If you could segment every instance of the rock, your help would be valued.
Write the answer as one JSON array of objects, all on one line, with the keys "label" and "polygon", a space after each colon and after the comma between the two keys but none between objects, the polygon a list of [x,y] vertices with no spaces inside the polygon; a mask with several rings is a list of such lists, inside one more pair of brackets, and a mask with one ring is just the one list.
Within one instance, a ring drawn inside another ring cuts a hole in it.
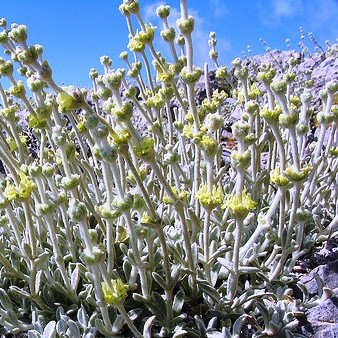
[{"label": "rock", "polygon": [[308,325],[302,328],[303,332],[307,337],[322,338],[338,338],[338,297],[333,297],[324,301],[320,304],[308,310],[307,317]]},{"label": "rock", "polygon": [[321,265],[314,269],[307,275],[302,276],[300,280],[306,287],[309,293],[313,295],[318,293],[318,288],[317,283],[315,277],[316,273],[321,278],[325,286],[332,290],[338,287],[338,260],[334,261],[324,265]]}]

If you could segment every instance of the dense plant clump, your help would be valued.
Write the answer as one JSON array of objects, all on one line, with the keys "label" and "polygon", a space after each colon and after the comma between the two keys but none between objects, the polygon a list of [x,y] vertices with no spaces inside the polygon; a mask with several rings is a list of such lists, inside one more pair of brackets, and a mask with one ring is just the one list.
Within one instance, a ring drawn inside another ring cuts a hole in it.
[{"label": "dense plant clump", "polygon": [[[215,32],[210,34],[210,56],[216,69],[216,80],[227,85],[242,111],[241,118],[231,126],[236,145],[227,161],[222,158],[221,136],[224,127],[226,91],[210,89],[207,63],[203,71],[195,66],[192,39],[195,19],[188,14],[186,0],[180,1],[181,13],[176,29],[168,24],[170,6],[160,6],[156,12],[163,22],[161,37],[167,42],[171,55],[165,59],[153,44],[155,27],[144,23],[137,0],[124,0],[120,7],[129,28],[129,51],[119,54],[126,64],[126,69],[113,69],[109,56],[102,56],[103,74],[91,68],[92,90],[57,86],[41,45],[27,45],[27,27],[15,24],[8,28],[5,18],[0,20],[0,43],[13,61],[0,58],[0,77],[8,79],[11,85],[6,91],[0,83],[1,108],[0,113],[0,158],[6,170],[0,181],[0,328],[1,334],[27,332],[29,337],[245,337],[301,337],[296,328],[305,311],[319,302],[320,298],[309,298],[305,288],[292,273],[298,259],[311,251],[312,247],[337,235],[338,102],[336,81],[329,82],[320,90],[321,108],[312,108],[311,75],[294,72],[298,60],[291,57],[286,64],[264,64],[252,72],[240,58],[233,60],[235,81],[226,68],[219,65]],[[204,72],[206,97],[200,105],[195,99],[195,86]],[[136,111],[147,125],[147,130],[138,130],[133,121]],[[309,144],[308,136],[314,123],[319,131],[318,139]],[[321,52],[337,56],[337,49],[334,45]],[[18,124],[18,113],[24,110],[26,125]],[[14,78],[15,62],[25,82]],[[321,299],[332,296],[332,291],[323,287]],[[32,143],[38,144],[32,152]]]}]

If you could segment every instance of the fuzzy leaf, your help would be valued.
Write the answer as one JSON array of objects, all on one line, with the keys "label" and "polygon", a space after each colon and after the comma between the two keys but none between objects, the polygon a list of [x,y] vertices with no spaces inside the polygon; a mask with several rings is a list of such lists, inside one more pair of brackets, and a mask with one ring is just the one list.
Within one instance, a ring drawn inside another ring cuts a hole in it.
[{"label": "fuzzy leaf", "polygon": [[0,302],[2,307],[8,311],[9,310],[13,310],[13,305],[9,297],[4,289],[0,288]]},{"label": "fuzzy leaf", "polygon": [[52,321],[48,323],[43,332],[43,338],[56,338],[56,322],[54,321]]},{"label": "fuzzy leaf", "polygon": [[27,336],[29,338],[41,338],[41,335],[38,331],[34,330],[29,330]]},{"label": "fuzzy leaf", "polygon": [[61,319],[57,322],[56,326],[56,330],[59,335],[64,334],[66,333],[67,327],[68,329],[67,322],[65,320]]},{"label": "fuzzy leaf", "polygon": [[76,267],[72,273],[71,276],[71,286],[74,291],[76,291],[76,289],[77,289],[80,278],[79,269],[77,265]]},{"label": "fuzzy leaf", "polygon": [[213,319],[212,317],[208,323],[207,328],[208,329],[216,328],[217,326],[217,321],[218,321],[217,317],[213,317]]},{"label": "fuzzy leaf", "polygon": [[206,282],[198,282],[198,285],[202,292],[206,294],[207,296],[211,297],[214,301],[218,302],[220,300],[220,296],[217,290],[211,286]]},{"label": "fuzzy leaf", "polygon": [[42,277],[42,270],[39,270],[36,275],[35,284],[35,292],[39,292],[41,287]]},{"label": "fuzzy leaf", "polygon": [[78,311],[77,315],[77,319],[80,325],[85,329],[87,327],[88,323],[88,318],[89,318],[87,313],[86,312],[86,311],[82,304],[81,307]]},{"label": "fuzzy leaf", "polygon": [[219,258],[221,257],[217,258],[217,261],[229,271],[232,271],[232,267],[231,262],[230,262],[227,260],[223,258]]},{"label": "fuzzy leaf", "polygon": [[114,334],[118,334],[121,330],[123,327],[125,323],[125,322],[124,318],[121,315],[117,315],[117,316],[113,324],[112,329],[112,330]]},{"label": "fuzzy leaf", "polygon": [[101,319],[97,318],[96,318],[95,322],[95,326],[98,331],[103,335],[106,336],[107,333],[103,322]]},{"label": "fuzzy leaf", "polygon": [[185,337],[188,333],[189,332],[183,329],[179,329],[173,336],[173,338]]},{"label": "fuzzy leaf", "polygon": [[153,336],[151,330],[153,324],[156,318],[155,314],[154,316],[149,317],[146,321],[144,325],[143,332],[143,334],[144,338],[152,338]]},{"label": "fuzzy leaf", "polygon": [[244,314],[245,315],[240,316],[235,322],[233,326],[233,335],[238,335],[240,338],[241,332],[241,330],[246,321],[247,321],[248,317],[248,316]]},{"label": "fuzzy leaf", "polygon": [[150,302],[147,303],[148,307],[154,315],[155,313],[158,320],[162,321],[166,319],[166,304],[165,302],[159,293],[155,292],[153,292],[152,298]]},{"label": "fuzzy leaf", "polygon": [[180,313],[183,307],[184,303],[184,299],[185,295],[183,291],[184,290],[179,290],[176,294],[174,298],[172,308],[175,313]]},{"label": "fuzzy leaf", "polygon": [[152,276],[153,278],[156,282],[162,289],[166,290],[166,285],[165,281],[158,273],[154,272],[152,272]]},{"label": "fuzzy leaf", "polygon": [[123,270],[125,275],[125,279],[128,281],[130,277],[132,267],[128,261],[126,259],[123,263]]},{"label": "fuzzy leaf", "polygon": [[195,315],[194,317],[196,325],[200,332],[203,338],[206,334],[206,329],[205,325],[203,321],[199,316]]},{"label": "fuzzy leaf", "polygon": [[11,292],[17,296],[18,297],[30,298],[31,296],[28,292],[16,286],[10,286],[9,288],[10,292]]},{"label": "fuzzy leaf", "polygon": [[181,265],[174,265],[171,272],[171,286],[173,289],[176,285],[178,281],[180,274],[181,269]]},{"label": "fuzzy leaf", "polygon": [[66,334],[70,337],[79,337],[81,336],[80,331],[77,325],[74,321],[70,320],[68,322],[68,331],[67,329]]}]

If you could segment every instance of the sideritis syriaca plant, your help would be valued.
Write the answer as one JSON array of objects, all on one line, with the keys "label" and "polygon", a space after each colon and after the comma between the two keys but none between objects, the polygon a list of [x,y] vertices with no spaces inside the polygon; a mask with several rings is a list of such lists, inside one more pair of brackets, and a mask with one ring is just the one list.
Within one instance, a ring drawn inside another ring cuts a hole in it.
[{"label": "sideritis syriaca plant", "polygon": [[[295,62],[289,62],[285,68],[266,63],[254,74],[239,57],[233,61],[235,78],[219,63],[215,32],[210,34],[210,55],[218,82],[234,88],[230,91],[211,90],[208,76],[208,63],[201,69],[195,65],[193,43],[194,19],[188,12],[186,0],[180,0],[181,16],[174,27],[169,27],[170,6],[161,6],[156,10],[163,23],[160,35],[168,46],[169,55],[165,58],[155,47],[155,27],[144,22],[138,0],[124,0],[120,7],[129,28],[128,51],[120,53],[126,68],[113,69],[111,57],[101,56],[103,74],[92,68],[89,73],[92,84],[91,90],[59,86],[53,79],[53,74],[40,45],[27,45],[27,26],[14,24],[8,27],[5,19],[1,20],[0,42],[9,58],[0,58],[0,76],[9,80],[10,88],[0,87],[2,105],[0,113],[0,157],[5,169],[0,185],[0,266],[0,329],[3,334],[28,331],[29,337],[96,337],[100,336],[139,337],[285,337],[297,336],[298,317],[308,308],[317,304],[318,299],[295,299],[292,289],[306,290],[292,273],[299,258],[310,252],[312,247],[337,235],[338,98],[336,81],[328,82],[321,92],[322,107],[320,111],[312,110],[311,79],[304,83],[294,70]],[[227,115],[227,95],[235,96],[243,114],[231,129],[237,144],[229,159],[224,159],[222,133]],[[200,105],[195,98],[196,84],[204,73],[206,97]],[[318,140],[308,144],[308,135],[314,122],[319,130]],[[139,129],[135,123],[135,115],[148,127]],[[25,112],[25,124],[18,123],[19,112]],[[324,297],[330,297],[331,291],[325,288]],[[23,80],[15,79],[15,68]]]}]

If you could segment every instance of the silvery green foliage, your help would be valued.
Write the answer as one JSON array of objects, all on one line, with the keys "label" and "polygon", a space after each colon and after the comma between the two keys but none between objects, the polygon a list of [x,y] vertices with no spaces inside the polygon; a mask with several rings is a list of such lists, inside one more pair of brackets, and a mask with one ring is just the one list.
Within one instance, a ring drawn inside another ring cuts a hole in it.
[{"label": "silvery green foliage", "polygon": [[[208,64],[202,70],[194,65],[192,35],[195,20],[188,13],[186,1],[181,0],[181,15],[175,28],[169,26],[170,6],[160,6],[156,12],[163,22],[161,36],[168,44],[170,55],[165,58],[156,50],[155,27],[144,23],[137,0],[124,0],[120,7],[129,28],[129,51],[120,55],[127,69],[113,69],[110,57],[102,56],[103,75],[93,68],[88,72],[94,86],[91,90],[57,86],[41,45],[27,45],[27,27],[15,24],[8,27],[5,19],[0,19],[0,42],[10,59],[0,58],[0,77],[9,79],[10,87],[5,89],[0,82],[0,159],[5,168],[0,178],[0,334],[28,332],[28,337],[235,337],[300,337],[297,326],[305,311],[334,294],[317,278],[319,295],[312,298],[293,272],[298,260],[318,245],[337,235],[338,101],[336,80],[326,83],[319,93],[310,91],[314,84],[310,71],[295,66],[300,62],[291,56],[287,63],[274,63],[273,53],[269,53],[272,62],[259,66],[248,60],[234,59],[231,72],[219,65],[216,34],[210,33],[209,47],[218,89],[210,84]],[[323,58],[337,56],[337,45],[328,45],[328,51],[322,50]],[[232,128],[233,144],[227,143],[222,136],[225,128]],[[203,70],[206,96],[202,97],[200,87]],[[302,56],[309,52],[302,39]],[[18,123],[18,116],[24,112],[26,121]],[[15,69],[26,82],[16,80]],[[317,128],[317,140],[312,136]]]}]

